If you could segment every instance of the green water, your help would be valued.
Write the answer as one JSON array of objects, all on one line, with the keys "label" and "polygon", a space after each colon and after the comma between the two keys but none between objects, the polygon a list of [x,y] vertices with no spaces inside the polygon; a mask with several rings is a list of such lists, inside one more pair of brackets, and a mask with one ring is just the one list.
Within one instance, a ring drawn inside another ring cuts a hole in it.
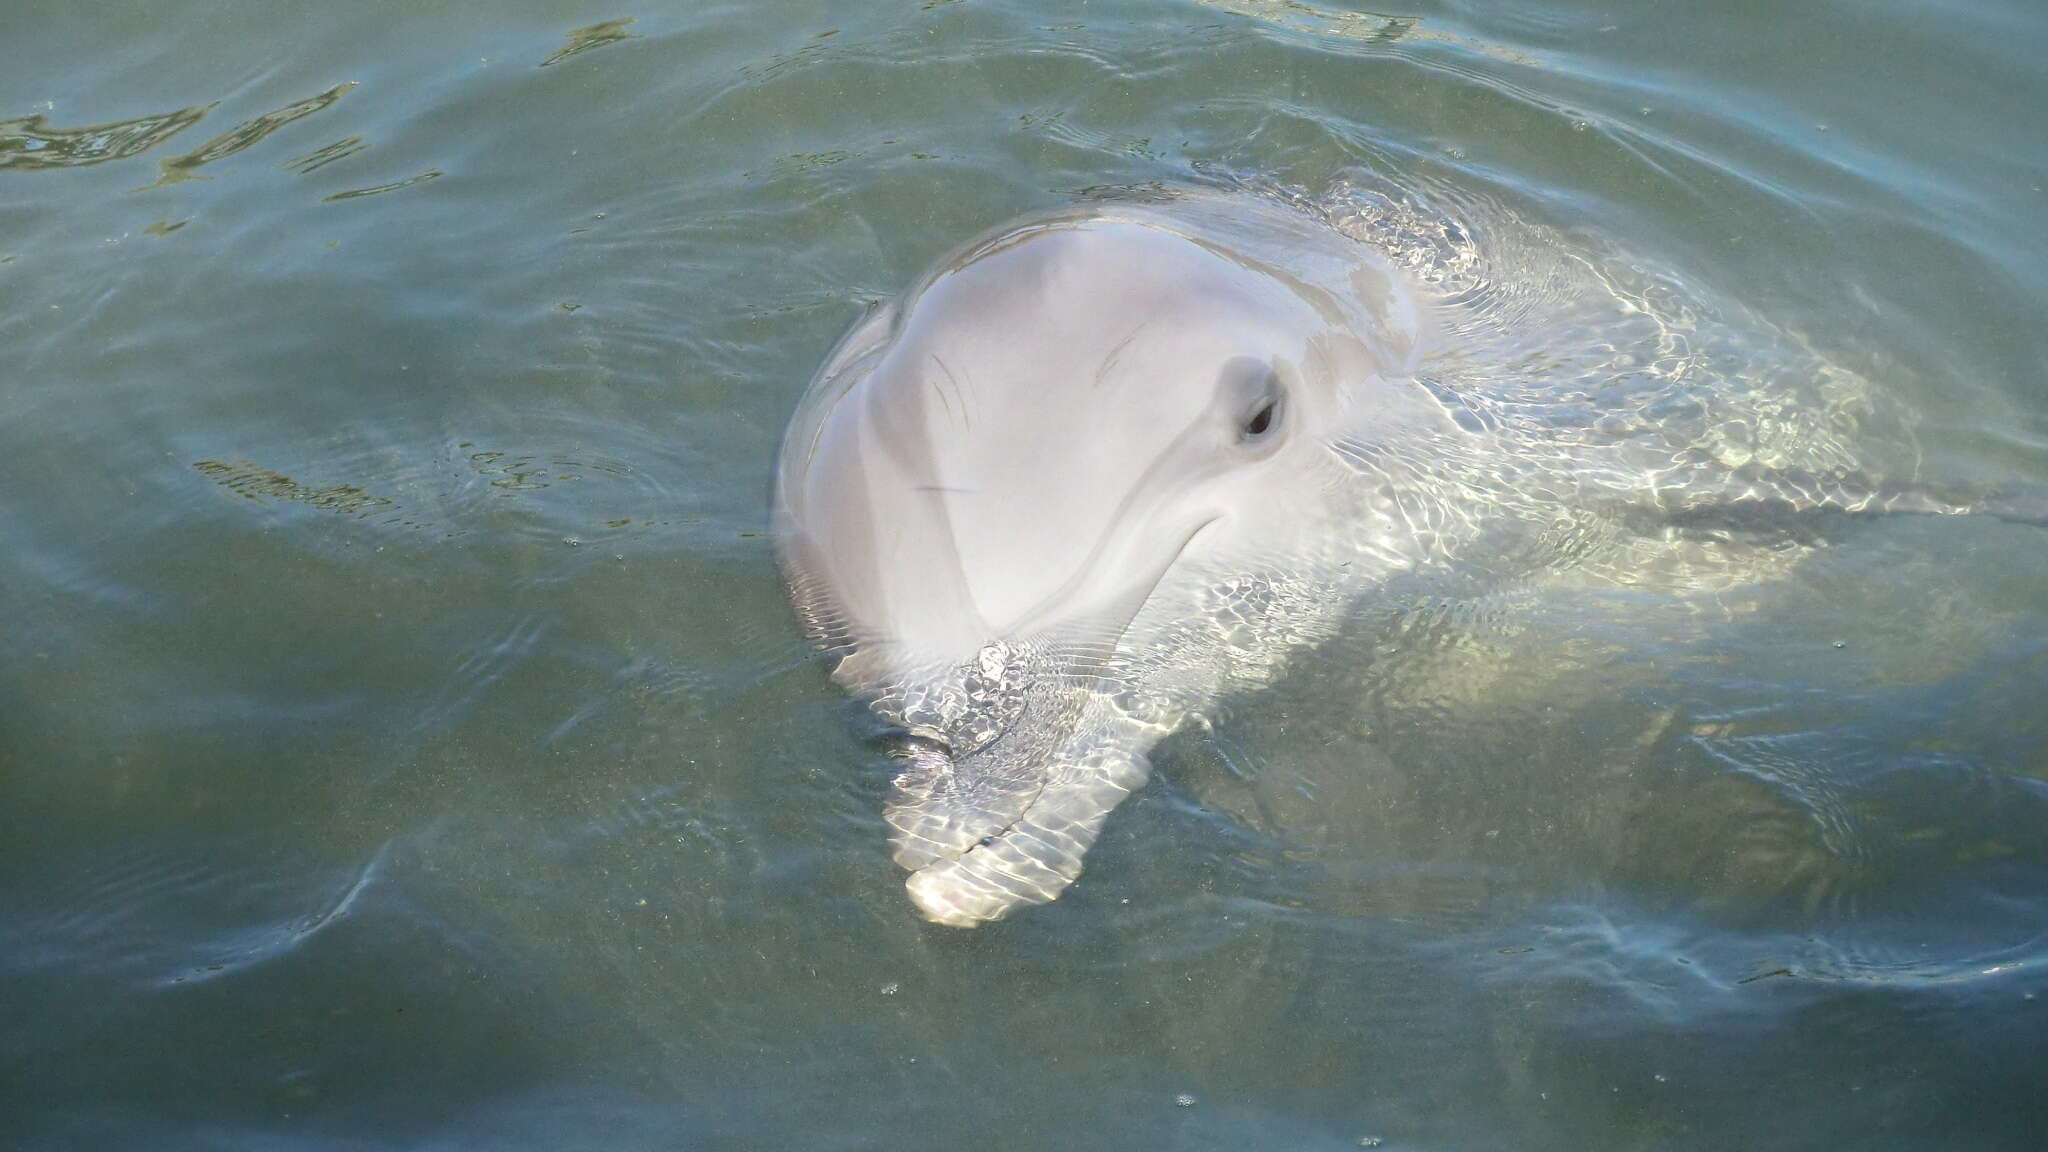
[{"label": "green water", "polygon": [[706,4],[661,11],[533,4],[145,5],[8,4],[0,32],[0,1146],[31,1148],[2033,1148],[2048,1114],[2048,530],[1984,519],[1905,517],[1854,525],[1683,608],[1572,585],[1367,627],[1157,752],[1155,780],[1116,814],[1067,898],[971,933],[919,923],[884,846],[888,763],[800,641],[765,537],[768,467],[786,417],[838,332],[960,241],[1028,210],[1219,180],[1288,190],[1318,204],[1402,189],[1534,230],[1564,257],[1655,265],[1721,307],[1751,313],[1869,386],[1872,459],[1890,475],[1966,485],[2047,486],[2048,16],[2029,3],[1430,4],[1380,15],[1285,0]]}]

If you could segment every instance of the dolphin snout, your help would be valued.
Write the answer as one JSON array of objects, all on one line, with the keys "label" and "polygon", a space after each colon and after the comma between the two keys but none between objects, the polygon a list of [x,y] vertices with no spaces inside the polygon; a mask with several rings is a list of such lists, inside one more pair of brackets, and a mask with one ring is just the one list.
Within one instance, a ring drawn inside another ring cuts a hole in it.
[{"label": "dolphin snout", "polygon": [[1015,762],[994,754],[1001,743],[957,759],[950,747],[940,741],[912,735],[893,753],[901,762],[884,816],[892,828],[892,855],[897,864],[913,872],[961,856],[1005,829],[1026,811],[1044,786],[1044,773],[1028,762]]}]

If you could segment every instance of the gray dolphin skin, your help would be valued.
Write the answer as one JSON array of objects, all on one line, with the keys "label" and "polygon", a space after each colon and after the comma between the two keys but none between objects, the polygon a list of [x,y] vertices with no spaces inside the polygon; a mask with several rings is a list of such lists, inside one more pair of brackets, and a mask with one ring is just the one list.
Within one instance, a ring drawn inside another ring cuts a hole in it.
[{"label": "gray dolphin skin", "polygon": [[[779,552],[791,597],[811,640],[835,658],[834,679],[903,735],[886,817],[911,898],[927,919],[963,927],[1057,898],[1079,875],[1107,815],[1147,779],[1149,749],[1229,695],[1271,680],[1289,654],[1330,638],[1364,591],[1460,569],[1485,575],[1569,570],[1577,580],[1712,591],[1797,551],[1786,546],[1737,553],[1728,532],[1767,530],[1781,512],[1970,511],[1920,493],[1858,481],[1850,445],[1871,407],[1864,380],[1800,351],[1798,340],[1710,331],[1667,280],[1555,255],[1542,236],[1519,257],[1526,275],[1481,280],[1463,229],[1382,215],[1388,238],[1421,237],[1445,251],[1425,291],[1391,244],[1264,195],[1187,194],[1160,204],[1104,203],[1015,223],[946,257],[898,299],[857,323],[828,357],[790,421],[776,467],[774,505]],[[1559,297],[1584,313],[1549,341],[1540,325],[1499,322],[1528,312],[1533,297],[1516,285],[1567,285]],[[1535,328],[1520,348],[1500,342]]]},{"label": "gray dolphin skin", "polygon": [[1117,205],[1026,221],[962,249],[847,335],[823,366],[789,426],[776,473],[776,529],[793,601],[814,642],[837,656],[835,679],[908,735],[886,815],[914,903],[932,921],[966,926],[1054,898],[1074,880],[1109,811],[1147,778],[1146,750],[1221,693],[1262,683],[1288,649],[1321,637],[1346,585],[1420,561],[1431,541],[1373,489],[1403,482],[1399,468],[1374,466],[1374,445],[1457,440],[1461,433],[1413,378],[1423,317],[1401,275],[1377,252],[1277,203],[1216,198],[1156,206]]}]

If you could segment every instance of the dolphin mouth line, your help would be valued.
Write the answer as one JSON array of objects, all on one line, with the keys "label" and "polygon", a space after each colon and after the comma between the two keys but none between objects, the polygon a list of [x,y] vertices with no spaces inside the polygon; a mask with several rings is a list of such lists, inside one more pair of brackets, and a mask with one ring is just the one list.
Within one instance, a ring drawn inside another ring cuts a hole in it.
[{"label": "dolphin mouth line", "polygon": [[[911,871],[912,875],[964,860],[978,850],[1006,837],[1027,821],[1051,784],[1051,772],[1039,772],[1037,785],[1014,817],[1003,825],[986,833],[964,849],[956,849],[903,827],[892,819],[888,822],[904,837],[929,845],[936,850],[931,861]],[[1222,513],[1210,516],[1188,532],[1170,558],[1159,567],[1109,647],[1112,652],[1128,630],[1129,623],[1150,600],[1158,586],[1202,533],[1225,518]],[[928,745],[931,752],[943,756],[950,770],[955,764],[951,748],[945,741],[915,735],[906,737],[905,747]],[[998,747],[1029,715],[1031,706],[1027,703],[1005,734],[972,755],[980,755]],[[997,872],[1022,884],[1030,882],[996,867]]]}]

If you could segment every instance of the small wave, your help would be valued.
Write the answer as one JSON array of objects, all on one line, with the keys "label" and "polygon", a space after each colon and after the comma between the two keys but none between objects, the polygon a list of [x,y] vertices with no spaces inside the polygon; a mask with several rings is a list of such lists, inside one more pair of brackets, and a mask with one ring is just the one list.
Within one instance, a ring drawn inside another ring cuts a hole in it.
[{"label": "small wave", "polygon": [[334,193],[322,198],[322,203],[338,202],[378,195],[400,190],[440,178],[444,173],[438,169],[430,169],[410,177],[389,183]]},{"label": "small wave", "polygon": [[230,457],[194,461],[193,471],[258,509],[297,506],[356,521],[368,529],[408,533],[425,542],[510,534],[567,546],[616,546],[667,526],[697,521],[689,479],[679,471],[672,447],[659,442],[654,430],[573,417],[566,424],[536,422],[530,433],[538,438],[566,437],[605,444],[606,450],[535,451],[464,440],[426,451],[402,447],[308,459],[292,465],[293,473],[323,473],[322,480],[304,479],[268,465]]},{"label": "small wave", "polygon": [[249,120],[206,142],[189,153],[159,161],[160,177],[144,191],[203,177],[195,175],[198,168],[246,150],[292,122],[324,110],[331,106],[356,87],[355,82],[345,82],[318,94]]},{"label": "small wave", "polygon": [[626,30],[637,21],[632,16],[604,21],[569,32],[564,45],[540,62],[540,67],[548,67],[590,50],[637,38],[637,34]]},{"label": "small wave", "polygon": [[7,962],[24,970],[49,969],[131,975],[159,987],[209,981],[285,956],[349,915],[363,895],[382,875],[394,846],[386,840],[360,863],[346,868],[281,872],[276,851],[259,861],[225,864],[237,854],[234,845],[215,845],[203,854],[188,848],[135,847],[95,862],[51,885],[16,921]]},{"label": "small wave", "polygon": [[1540,61],[1526,53],[1437,27],[1437,20],[1422,17],[1320,7],[1302,0],[1196,0],[1204,6],[1246,17],[1276,29],[1303,35],[1322,46],[1354,52],[1393,51],[1397,45],[1444,44],[1506,62],[1534,66]]},{"label": "small wave", "polygon": [[348,916],[362,895],[381,876],[391,845],[388,840],[357,871],[335,875],[307,908],[279,919],[235,929],[193,946],[182,962],[154,979],[162,987],[203,982],[229,976],[292,953],[326,929]]},{"label": "small wave", "polygon": [[435,700],[423,710],[417,726],[422,733],[438,732],[455,724],[497,683],[529,661],[540,643],[553,627],[553,620],[536,615],[528,615],[515,620],[469,651],[450,675],[445,678]]},{"label": "small wave", "polygon": [[193,463],[194,469],[229,492],[258,505],[293,503],[362,520],[411,528],[422,527],[419,523],[406,518],[402,510],[391,499],[376,495],[357,485],[344,483],[317,487],[305,484],[274,470],[251,463],[203,460]]},{"label": "small wave", "polygon": [[358,134],[341,139],[287,163],[286,168],[302,175],[309,174],[328,164],[354,155],[367,147],[365,138]]}]

